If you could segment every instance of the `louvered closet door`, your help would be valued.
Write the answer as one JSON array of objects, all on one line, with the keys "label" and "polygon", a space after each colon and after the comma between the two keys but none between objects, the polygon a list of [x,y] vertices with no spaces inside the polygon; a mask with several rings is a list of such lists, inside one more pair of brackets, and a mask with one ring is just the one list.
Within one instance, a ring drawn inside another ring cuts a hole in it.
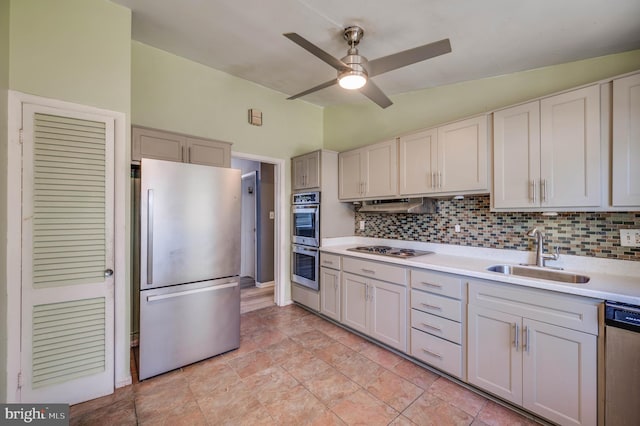
[{"label": "louvered closet door", "polygon": [[23,142],[22,319],[21,398],[23,402],[58,402],[75,403],[112,393],[114,386],[114,332],[113,231],[113,158],[114,130],[113,119],[31,105],[23,105]]}]

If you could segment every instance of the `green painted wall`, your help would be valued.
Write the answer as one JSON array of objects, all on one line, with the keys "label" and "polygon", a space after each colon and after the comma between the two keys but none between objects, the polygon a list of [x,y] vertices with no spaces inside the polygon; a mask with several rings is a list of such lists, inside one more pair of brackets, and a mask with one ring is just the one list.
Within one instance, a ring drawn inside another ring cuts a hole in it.
[{"label": "green painted wall", "polygon": [[8,144],[7,121],[7,98],[9,83],[9,24],[10,4],[9,0],[0,0],[0,402],[6,401],[6,376],[7,346],[6,326],[7,322],[7,295],[6,262],[7,246],[6,242],[7,234],[7,150]]},{"label": "green painted wall", "polygon": [[[21,92],[126,113],[128,129],[131,99],[130,79],[131,71],[131,10],[105,0],[10,0],[9,38],[10,42],[9,63],[9,88]],[[125,257],[127,261],[125,276],[129,277],[130,261],[129,244],[127,241]],[[123,370],[116,372],[118,377],[129,374],[128,352]],[[129,186],[126,185],[126,223],[129,223]],[[129,349],[129,334],[128,328],[122,337],[124,347]],[[130,153],[130,142],[127,136],[126,153]],[[129,308],[125,307],[126,320],[128,325]],[[125,286],[131,286],[128,279]]]},{"label": "green painted wall", "polygon": [[[305,103],[286,101],[286,95],[138,42],[133,42],[132,51],[132,123],[204,137],[233,142],[233,151],[287,159],[293,155],[305,153],[322,147],[322,108]],[[263,123],[261,127],[250,125],[247,117],[250,107],[263,111]]]},{"label": "green painted wall", "polygon": [[429,127],[476,114],[485,112],[609,77],[640,69],[640,49],[635,51],[584,60],[490,78],[459,83],[392,96],[393,105],[384,110],[368,101],[356,104],[328,107],[324,109],[324,148],[341,151],[394,137],[415,130]]},{"label": "green painted wall", "polygon": [[41,96],[128,113],[130,109],[130,68],[131,16],[130,10],[105,0],[59,0],[53,1],[31,0],[11,0],[11,20],[10,89]]}]

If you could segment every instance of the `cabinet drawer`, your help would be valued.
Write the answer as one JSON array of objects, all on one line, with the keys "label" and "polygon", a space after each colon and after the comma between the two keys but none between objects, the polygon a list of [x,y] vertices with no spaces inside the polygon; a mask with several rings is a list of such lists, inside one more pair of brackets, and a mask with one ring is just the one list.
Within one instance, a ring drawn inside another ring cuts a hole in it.
[{"label": "cabinet drawer", "polygon": [[411,270],[411,287],[414,288],[458,299],[462,299],[462,289],[463,281],[461,277],[444,273],[422,270]]},{"label": "cabinet drawer", "polygon": [[416,358],[456,377],[462,378],[462,351],[461,346],[428,334],[415,329],[411,329],[411,355]]},{"label": "cabinet drawer", "polygon": [[430,334],[461,345],[462,337],[462,328],[461,323],[433,315],[415,309],[411,309],[411,327],[415,328]]},{"label": "cabinet drawer", "polygon": [[367,261],[349,257],[343,257],[343,270],[349,272],[363,276],[365,276],[379,280],[390,282],[403,285],[407,285],[407,277],[408,273],[407,269],[401,267],[385,264]]},{"label": "cabinet drawer", "polygon": [[515,286],[481,281],[469,281],[469,304],[472,304],[540,321],[575,330],[586,332],[598,336],[598,307],[602,304],[602,300],[594,299],[578,296],[566,295],[543,290],[516,288]]},{"label": "cabinet drawer", "polygon": [[327,253],[320,253],[320,265],[324,267],[340,270],[341,266],[341,256],[333,254]]},{"label": "cabinet drawer", "polygon": [[415,290],[411,290],[411,307],[418,310],[459,322],[461,321],[461,309],[462,303],[458,300],[450,299],[445,297],[419,291]]}]

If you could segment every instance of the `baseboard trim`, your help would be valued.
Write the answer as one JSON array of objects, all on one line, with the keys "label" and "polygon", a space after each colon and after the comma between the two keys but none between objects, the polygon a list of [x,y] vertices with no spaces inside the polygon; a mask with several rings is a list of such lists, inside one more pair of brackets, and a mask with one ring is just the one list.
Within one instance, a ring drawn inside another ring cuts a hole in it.
[{"label": "baseboard trim", "polygon": [[263,283],[259,282],[256,281],[255,284],[256,287],[261,288],[266,288],[275,286],[275,281],[271,281]]}]

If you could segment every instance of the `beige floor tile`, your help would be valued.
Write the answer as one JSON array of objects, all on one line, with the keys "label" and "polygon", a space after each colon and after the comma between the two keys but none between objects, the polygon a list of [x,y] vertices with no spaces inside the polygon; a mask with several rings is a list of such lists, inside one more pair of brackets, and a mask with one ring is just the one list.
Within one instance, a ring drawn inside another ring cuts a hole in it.
[{"label": "beige floor tile", "polygon": [[262,406],[253,394],[253,390],[240,381],[230,386],[223,388],[219,388],[210,392],[205,396],[197,398],[197,402],[208,424],[223,424],[227,422],[233,423],[237,420],[253,415],[255,411],[262,409]]},{"label": "beige floor tile", "polygon": [[164,410],[160,411],[155,414],[143,415],[138,415],[138,424],[142,426],[150,425],[151,426],[161,425],[172,426],[205,426],[207,423],[198,405],[195,400],[190,400],[183,405],[175,407],[170,410]]},{"label": "beige floor tile", "polygon": [[384,368],[391,369],[401,362],[403,359],[399,356],[370,342],[367,342],[360,351],[360,353],[370,359],[384,367]]},{"label": "beige floor tile", "polygon": [[400,415],[394,419],[389,425],[390,426],[415,426],[416,424],[403,415]]},{"label": "beige floor tile", "polygon": [[346,397],[330,406],[331,410],[335,413],[345,422],[350,425],[356,424],[367,425],[386,425],[398,416],[398,412],[383,402],[377,399],[367,392],[363,390],[359,391]]},{"label": "beige floor tile", "polygon": [[406,408],[422,394],[424,390],[404,379],[387,370],[385,370],[366,387],[366,390],[377,398],[386,403],[401,413]]},{"label": "beige floor tile", "polygon": [[305,352],[304,347],[297,342],[289,338],[286,338],[267,347],[266,350],[272,360],[274,364],[280,364],[288,360],[293,356]]},{"label": "beige floor tile", "polygon": [[101,408],[114,405],[120,401],[127,400],[133,401],[134,395],[134,386],[130,385],[122,388],[116,389],[113,394],[109,395],[82,403],[74,405],[70,407],[70,417],[72,418],[81,416],[86,413],[98,410]]},{"label": "beige floor tile", "polygon": [[481,410],[476,419],[489,426],[535,426],[537,423],[511,410],[492,401],[488,401],[484,408]]},{"label": "beige floor tile", "polygon": [[274,420],[279,424],[283,424],[298,425],[310,422],[319,417],[326,415],[327,409],[316,397],[301,385],[298,385],[290,390],[285,398],[275,400],[265,404],[266,409]]},{"label": "beige floor tile", "polygon": [[227,364],[220,364],[209,368],[185,373],[190,388],[195,398],[199,398],[207,396],[213,391],[220,389],[227,389],[239,382],[240,378],[236,372]]},{"label": "beige floor tile", "polygon": [[474,419],[471,415],[430,393],[426,392],[421,396],[402,413],[406,417],[411,421],[417,425],[424,426],[467,426],[471,424]]},{"label": "beige floor tile", "polygon": [[318,358],[310,352],[306,351],[287,361],[283,362],[282,367],[300,382],[305,383],[310,379],[320,374],[324,374],[332,368],[330,365]]},{"label": "beige floor tile", "polygon": [[302,345],[306,349],[310,351],[318,350],[326,347],[334,343],[336,341],[327,335],[317,330],[313,330],[304,333],[298,334],[292,337],[292,339]]},{"label": "beige floor tile", "polygon": [[413,362],[406,360],[402,360],[390,370],[394,373],[410,381],[421,388],[427,390],[440,376],[413,363]]},{"label": "beige floor tile", "polygon": [[271,358],[266,351],[259,350],[246,355],[235,358],[228,363],[230,367],[232,367],[241,378],[245,378],[262,370],[269,368],[273,363]]},{"label": "beige floor tile", "polygon": [[313,352],[319,358],[331,365],[335,366],[341,363],[346,359],[356,355],[355,351],[342,344],[332,340],[332,343],[324,347],[318,349]]},{"label": "beige floor tile", "polygon": [[182,374],[179,378],[169,381],[153,383],[147,383],[143,382],[137,385],[135,399],[135,407],[139,422],[147,422],[151,419],[171,416],[181,412],[182,408],[195,402],[195,398]]},{"label": "beige floor tile", "polygon": [[110,425],[135,426],[137,423],[135,407],[134,403],[132,399],[123,399],[108,405],[81,413],[70,411],[70,425]]},{"label": "beige floor tile", "polygon": [[340,334],[335,337],[334,338],[339,342],[357,352],[359,352],[365,348],[369,342],[365,339],[355,334],[345,331],[344,334]]},{"label": "beige floor tile", "polygon": [[353,355],[343,358],[340,363],[336,364],[335,368],[349,378],[361,386],[365,387],[379,375],[384,369],[378,364],[358,353],[354,353]]},{"label": "beige floor tile", "polygon": [[441,399],[475,417],[485,405],[487,401],[485,398],[449,380],[443,377],[441,377],[432,384],[428,391]]},{"label": "beige floor tile", "polygon": [[276,400],[285,399],[290,391],[292,389],[299,385],[298,381],[281,367],[277,366],[272,366],[248,377],[243,380],[247,387],[253,390],[255,397],[263,404],[274,402]]},{"label": "beige floor tile", "polygon": [[332,368],[326,372],[315,376],[305,382],[305,387],[310,391],[324,403],[329,405],[359,390],[361,387],[336,370]]}]

